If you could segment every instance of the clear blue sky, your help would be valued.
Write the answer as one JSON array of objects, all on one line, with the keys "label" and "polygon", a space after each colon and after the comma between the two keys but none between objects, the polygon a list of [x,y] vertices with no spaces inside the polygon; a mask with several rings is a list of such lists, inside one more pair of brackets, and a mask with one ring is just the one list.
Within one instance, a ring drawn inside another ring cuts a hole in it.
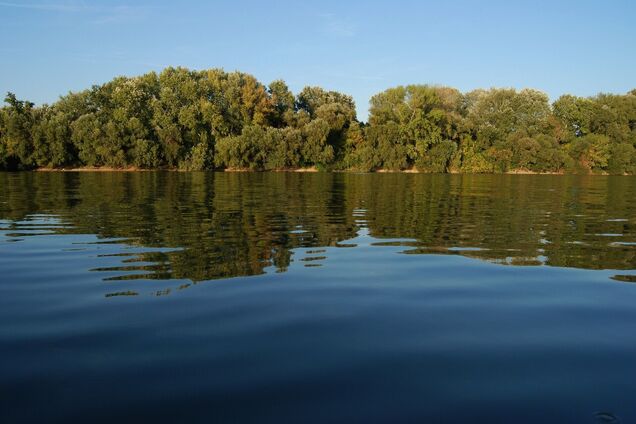
[{"label": "clear blue sky", "polygon": [[360,119],[366,120],[369,96],[392,86],[411,83],[447,84],[465,91],[482,87],[533,87],[547,92],[553,100],[563,93],[589,96],[602,91],[622,93],[636,87],[636,0],[521,1],[343,1],[121,1],[9,0],[0,2],[0,92],[12,91],[37,103],[55,101],[59,95],[107,81],[117,75],[135,75],[172,65],[200,69],[214,67],[249,72],[265,83],[282,77],[296,93],[305,85],[317,85],[354,95]]}]

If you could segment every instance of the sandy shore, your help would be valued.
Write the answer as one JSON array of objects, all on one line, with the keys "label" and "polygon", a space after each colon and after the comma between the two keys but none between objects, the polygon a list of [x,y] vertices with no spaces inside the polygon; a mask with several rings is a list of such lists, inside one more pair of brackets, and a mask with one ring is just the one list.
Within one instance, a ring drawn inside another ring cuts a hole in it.
[{"label": "sandy shore", "polygon": [[[138,172],[161,171],[189,172],[171,168],[161,169],[143,169],[135,167],[120,168],[110,167],[76,167],[74,168],[37,168],[33,171],[40,172]],[[254,170],[247,168],[225,168],[222,172],[283,172],[306,173],[315,173],[320,172],[315,166],[313,167],[282,169],[278,169],[266,171]],[[490,175],[558,175],[610,175],[605,173],[575,174],[568,174],[564,172],[538,172],[522,169],[510,170],[504,173],[480,173]],[[425,174],[429,172],[419,170],[415,168],[411,168],[402,170],[394,170],[381,168],[374,171],[367,171],[370,173],[396,173],[419,174]],[[333,172],[354,173],[367,172],[351,169],[328,171],[326,172]],[[450,170],[448,174],[458,175],[471,173],[458,172],[454,170]]]},{"label": "sandy shore", "polygon": [[137,172],[150,171],[146,169],[141,169],[136,167],[118,168],[110,167],[78,167],[74,168],[38,168],[34,171],[41,172]]},{"label": "sandy shore", "polygon": [[319,172],[316,167],[297,168],[285,169],[277,169],[266,171],[253,170],[248,168],[230,168],[223,169],[224,172],[287,172],[308,173],[312,173]]}]

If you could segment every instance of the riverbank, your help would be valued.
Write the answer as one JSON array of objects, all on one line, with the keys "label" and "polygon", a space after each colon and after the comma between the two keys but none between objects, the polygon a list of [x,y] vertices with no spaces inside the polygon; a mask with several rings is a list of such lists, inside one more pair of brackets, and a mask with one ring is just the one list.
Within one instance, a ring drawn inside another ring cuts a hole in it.
[{"label": "riverbank", "polygon": [[256,170],[248,168],[226,168],[221,171],[226,172],[284,172],[307,173],[316,173],[320,171],[317,167],[313,166],[313,167],[296,168],[292,168],[284,169],[286,168],[268,170],[264,171],[265,170]]},{"label": "riverbank", "polygon": [[[331,172],[344,173],[357,173],[406,174],[434,174],[430,172],[412,168],[400,170],[384,169],[379,169],[371,171],[363,171],[352,169],[323,171],[314,166],[310,167],[281,169],[265,170],[258,170],[247,168],[230,168],[211,170],[212,171],[235,173],[276,172],[305,173]],[[66,168],[37,168],[32,170],[36,172],[144,172],[157,171],[190,172],[186,170],[182,170],[175,168],[167,168],[147,169],[135,167],[118,168],[114,167],[68,167]],[[493,172],[479,173],[477,174],[496,175],[584,175],[601,176],[614,175],[606,172],[568,173],[564,171],[554,172],[538,172],[525,169],[517,169],[504,172]],[[457,175],[474,173],[451,170],[445,173]],[[633,175],[631,174],[615,174],[618,175]]]},{"label": "riverbank", "polygon": [[117,168],[115,167],[75,167],[71,168],[37,168],[32,171],[39,172],[140,172],[153,171],[150,169],[143,169],[136,167]]}]

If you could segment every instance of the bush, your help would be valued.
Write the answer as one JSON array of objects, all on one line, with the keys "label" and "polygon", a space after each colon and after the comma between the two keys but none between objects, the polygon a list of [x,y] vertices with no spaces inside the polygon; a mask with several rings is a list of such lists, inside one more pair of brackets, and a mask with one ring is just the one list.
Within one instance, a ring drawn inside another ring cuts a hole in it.
[{"label": "bush", "polygon": [[213,154],[208,143],[204,141],[197,144],[190,150],[185,160],[179,163],[179,168],[183,170],[194,171],[200,171],[212,168],[214,163],[213,158]]},{"label": "bush", "polygon": [[426,172],[439,173],[443,173],[448,171],[452,159],[457,150],[457,147],[455,143],[451,141],[443,141],[433,146],[424,156],[425,157],[420,158],[416,163],[417,168]]},{"label": "bush", "polygon": [[570,155],[577,163],[581,169],[591,171],[602,171],[606,169],[609,163],[611,145],[608,137],[604,135],[594,134],[590,134],[576,139],[568,145]]}]

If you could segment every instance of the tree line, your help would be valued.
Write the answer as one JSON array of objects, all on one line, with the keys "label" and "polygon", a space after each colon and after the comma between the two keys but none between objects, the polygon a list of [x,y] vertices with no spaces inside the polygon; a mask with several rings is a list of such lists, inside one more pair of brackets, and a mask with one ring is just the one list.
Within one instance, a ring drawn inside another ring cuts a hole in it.
[{"label": "tree line", "polygon": [[414,85],[391,88],[370,98],[369,123],[358,122],[352,96],[316,87],[306,87],[295,96],[281,79],[265,85],[249,74],[215,69],[196,71],[180,68],[168,68],[159,73],[151,72],[138,77],[118,77],[107,83],[63,96],[53,104],[39,106],[8,93],[0,113],[0,169],[9,170],[90,166],[95,167],[201,170],[222,169],[274,170],[313,167],[320,169],[369,171],[413,169],[424,172],[464,172],[469,173],[542,172],[636,174],[636,89],[624,95],[602,94],[588,98],[564,95],[551,104],[546,93],[531,89],[480,89],[465,93],[451,87]]}]

